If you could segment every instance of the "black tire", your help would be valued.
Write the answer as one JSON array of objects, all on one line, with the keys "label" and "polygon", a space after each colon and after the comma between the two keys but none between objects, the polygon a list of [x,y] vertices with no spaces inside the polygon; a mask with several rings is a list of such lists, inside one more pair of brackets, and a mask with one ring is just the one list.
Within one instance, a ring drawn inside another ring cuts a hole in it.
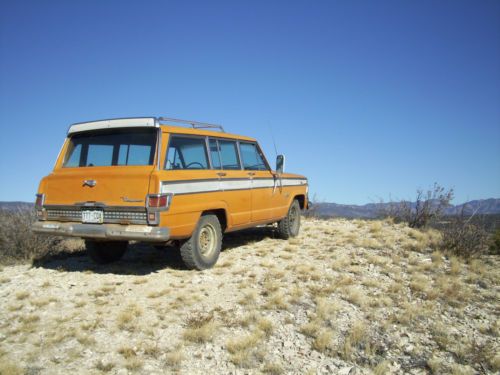
[{"label": "black tire", "polygon": [[113,262],[118,260],[122,258],[125,253],[127,249],[128,243],[127,241],[98,241],[86,240],[85,243],[87,252],[90,258],[95,262],[99,264],[105,264]]},{"label": "black tire", "polygon": [[180,253],[185,266],[189,269],[203,270],[213,267],[217,261],[220,253],[222,241],[222,233],[220,223],[216,215],[202,215],[191,237],[191,238],[180,243]]},{"label": "black tire", "polygon": [[287,216],[278,222],[278,234],[280,238],[284,239],[288,239],[295,236],[299,235],[301,214],[300,213],[300,205],[298,201],[294,200],[291,205],[288,211]]}]

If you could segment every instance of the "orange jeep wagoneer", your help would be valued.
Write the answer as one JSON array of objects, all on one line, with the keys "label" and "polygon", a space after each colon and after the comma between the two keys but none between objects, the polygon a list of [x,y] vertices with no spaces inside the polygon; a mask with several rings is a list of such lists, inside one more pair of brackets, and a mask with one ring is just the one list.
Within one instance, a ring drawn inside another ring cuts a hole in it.
[{"label": "orange jeep wagoneer", "polygon": [[[283,173],[284,156],[278,155],[276,171],[272,170],[255,139],[226,133],[219,126],[189,121],[163,118],[125,118],[79,123],[69,126],[68,135],[52,172],[41,180],[36,200],[37,221],[34,225],[34,232],[55,235],[80,237],[86,240],[86,248],[91,258],[100,264],[120,259],[126,250],[128,241],[146,241],[160,245],[172,242],[178,244],[182,258],[188,268],[203,269],[213,267],[219,256],[223,233],[264,224],[277,223],[277,230],[282,239],[298,235],[300,224],[300,210],[308,208],[308,182],[304,176]],[[172,126],[167,123],[186,123],[192,127]]]}]

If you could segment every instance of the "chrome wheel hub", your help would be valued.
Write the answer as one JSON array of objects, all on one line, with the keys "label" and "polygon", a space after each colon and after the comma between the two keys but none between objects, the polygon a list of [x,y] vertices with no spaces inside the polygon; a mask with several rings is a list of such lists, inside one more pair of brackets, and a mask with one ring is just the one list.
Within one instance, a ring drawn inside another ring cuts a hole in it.
[{"label": "chrome wheel hub", "polygon": [[216,246],[216,232],[214,227],[210,224],[206,224],[206,225],[202,227],[199,234],[198,243],[201,254],[204,257],[210,257],[215,250]]}]

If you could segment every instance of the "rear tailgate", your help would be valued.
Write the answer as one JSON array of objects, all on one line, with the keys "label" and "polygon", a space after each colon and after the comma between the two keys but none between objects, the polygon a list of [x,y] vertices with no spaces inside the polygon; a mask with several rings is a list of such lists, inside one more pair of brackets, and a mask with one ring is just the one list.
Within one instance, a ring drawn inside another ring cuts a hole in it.
[{"label": "rear tailgate", "polygon": [[145,206],[145,200],[149,190],[150,176],[154,169],[154,166],[115,166],[111,167],[73,168],[60,168],[45,179],[45,205],[73,205],[88,202],[98,202],[108,206]]}]

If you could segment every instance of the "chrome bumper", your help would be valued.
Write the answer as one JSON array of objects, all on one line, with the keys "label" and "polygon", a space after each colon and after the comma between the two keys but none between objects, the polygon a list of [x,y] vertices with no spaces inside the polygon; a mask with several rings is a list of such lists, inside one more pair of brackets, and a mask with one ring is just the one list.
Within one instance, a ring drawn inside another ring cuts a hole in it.
[{"label": "chrome bumper", "polygon": [[32,228],[33,232],[41,234],[47,234],[59,236],[68,236],[97,239],[124,240],[133,240],[142,241],[161,242],[168,241],[170,236],[169,228],[159,227],[153,227],[145,225],[130,225],[108,224],[99,224],[65,223],[53,221],[38,221],[33,224]]}]

